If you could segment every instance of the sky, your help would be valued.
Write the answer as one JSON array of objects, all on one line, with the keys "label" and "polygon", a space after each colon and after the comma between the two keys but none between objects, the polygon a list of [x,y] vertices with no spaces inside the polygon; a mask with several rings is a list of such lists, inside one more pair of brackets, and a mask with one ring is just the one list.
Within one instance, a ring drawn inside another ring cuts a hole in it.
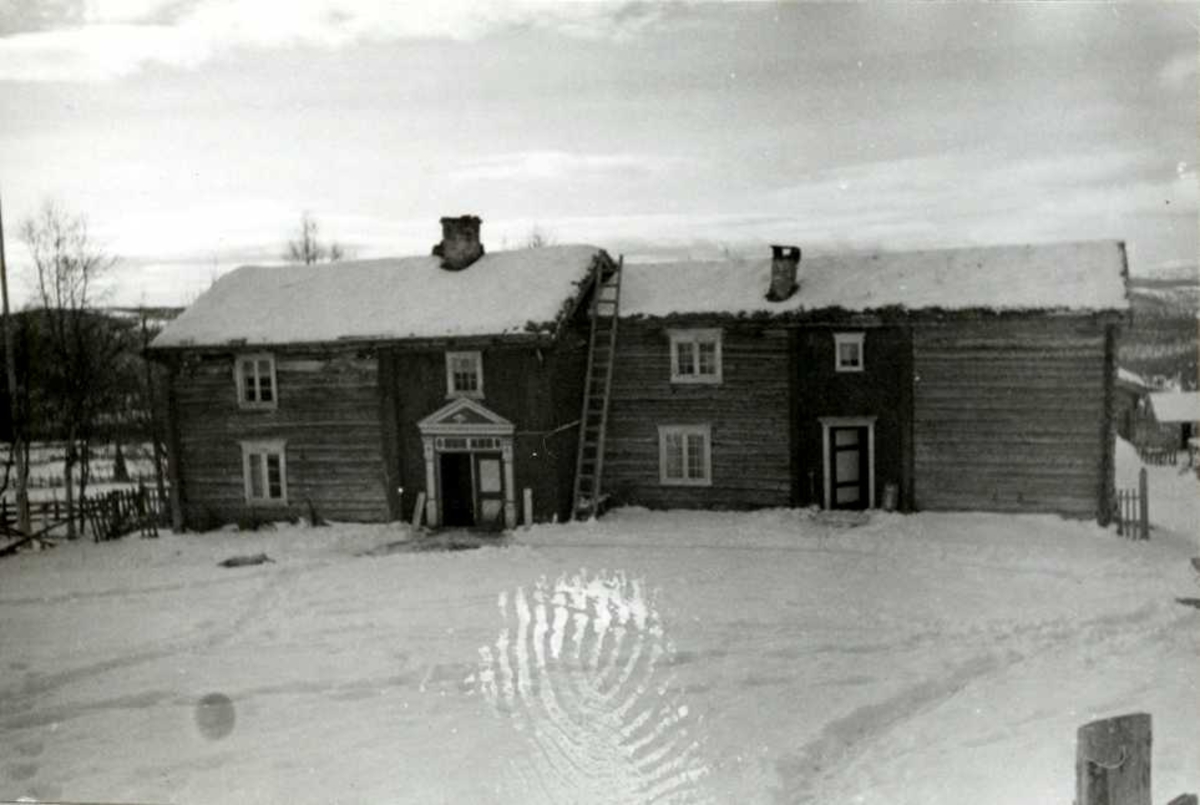
[{"label": "sky", "polygon": [[1117,238],[1127,241],[1133,275],[1193,265],[1198,251],[1197,116],[1200,3],[835,4],[394,2],[387,0],[0,0],[0,191],[13,296],[18,307],[33,298],[32,268],[17,227],[49,200],[86,217],[93,240],[118,260],[105,284],[109,304],[183,305],[192,302],[217,276],[241,264],[277,262],[305,210],[355,258],[424,254],[440,239],[439,216],[477,213],[488,250],[521,247],[535,230],[552,243],[590,243],[634,261],[762,256],[770,243],[799,244],[807,253]]}]

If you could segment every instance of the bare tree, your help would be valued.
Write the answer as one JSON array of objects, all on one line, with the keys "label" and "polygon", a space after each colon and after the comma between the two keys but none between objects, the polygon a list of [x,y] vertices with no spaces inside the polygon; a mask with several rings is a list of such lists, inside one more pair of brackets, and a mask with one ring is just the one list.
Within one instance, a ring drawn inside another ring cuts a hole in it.
[{"label": "bare tree", "polygon": [[525,243],[525,247],[532,249],[541,248],[554,245],[555,241],[553,237],[542,229],[539,225],[534,225],[526,237]]},{"label": "bare tree", "polygon": [[319,226],[315,218],[309,211],[304,211],[301,217],[300,227],[296,238],[288,241],[283,258],[291,262],[298,262],[308,265],[323,261],[340,261],[345,255],[345,249],[335,241],[326,245],[319,240]]},{"label": "bare tree", "polygon": [[[91,441],[99,415],[110,405],[112,395],[120,393],[114,368],[122,347],[117,330],[94,307],[99,295],[98,283],[116,262],[91,240],[85,216],[72,214],[52,202],[46,202],[38,213],[24,221],[20,233],[29,250],[36,270],[37,298],[41,306],[47,352],[52,359],[45,378],[46,418],[65,441],[64,474],[68,512],[73,511],[73,477],[75,466],[80,465],[79,490],[81,499],[86,495]],[[73,518],[68,525],[68,536],[76,534]]]}]

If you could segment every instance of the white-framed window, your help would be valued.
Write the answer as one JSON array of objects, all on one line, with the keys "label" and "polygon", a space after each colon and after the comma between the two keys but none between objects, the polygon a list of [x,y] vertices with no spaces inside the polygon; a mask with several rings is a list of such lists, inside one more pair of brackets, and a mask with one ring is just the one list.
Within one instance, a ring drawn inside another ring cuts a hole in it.
[{"label": "white-framed window", "polygon": [[711,469],[711,425],[659,425],[660,482],[664,485],[709,486],[712,482]]},{"label": "white-framed window", "polygon": [[851,333],[834,333],[835,355],[835,371],[840,372],[862,372],[864,368],[864,341],[865,333],[861,332]]},{"label": "white-framed window", "polygon": [[258,354],[237,356],[235,363],[235,377],[240,408],[261,409],[273,409],[277,407],[277,388],[275,362],[272,354]]},{"label": "white-framed window", "polygon": [[466,397],[483,398],[483,374],[481,353],[477,351],[467,351],[463,352],[446,352],[447,397]]},{"label": "white-framed window", "polygon": [[671,356],[671,383],[705,383],[716,384],[722,382],[722,331],[718,329],[678,329],[669,331]]},{"label": "white-framed window", "polygon": [[246,441],[241,443],[242,450],[245,499],[248,504],[263,505],[286,505],[288,501],[285,441],[281,440],[265,440],[263,441]]}]

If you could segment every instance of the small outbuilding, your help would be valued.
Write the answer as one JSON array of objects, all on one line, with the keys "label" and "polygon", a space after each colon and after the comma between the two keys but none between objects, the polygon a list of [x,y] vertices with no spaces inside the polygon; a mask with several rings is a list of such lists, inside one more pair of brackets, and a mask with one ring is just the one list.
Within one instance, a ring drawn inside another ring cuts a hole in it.
[{"label": "small outbuilding", "polygon": [[1161,430],[1170,434],[1176,450],[1189,450],[1189,442],[1197,433],[1197,423],[1200,423],[1200,391],[1163,391],[1149,394],[1149,408],[1154,420]]}]

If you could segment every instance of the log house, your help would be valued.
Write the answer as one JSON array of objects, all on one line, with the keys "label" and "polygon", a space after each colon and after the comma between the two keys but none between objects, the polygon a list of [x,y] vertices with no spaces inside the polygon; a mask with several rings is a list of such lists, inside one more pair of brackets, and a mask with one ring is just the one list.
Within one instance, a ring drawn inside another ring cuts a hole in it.
[{"label": "log house", "polygon": [[[626,266],[608,401],[602,489],[609,505],[740,509],[777,506],[1053,512],[1073,517],[1107,519],[1113,486],[1115,338],[1127,312],[1125,251],[1121,243],[1080,243],[801,258],[799,247],[775,246],[770,259]],[[330,520],[412,519],[418,494],[426,494],[421,520],[432,526],[499,528],[569,517],[588,344],[588,302],[596,277],[619,266],[600,248],[567,245],[485,255],[476,217],[443,218],[443,238],[430,257],[237,270],[223,278],[151,344],[152,353],[170,367],[171,473],[178,520],[192,526],[245,518],[304,515],[312,508]]]}]

